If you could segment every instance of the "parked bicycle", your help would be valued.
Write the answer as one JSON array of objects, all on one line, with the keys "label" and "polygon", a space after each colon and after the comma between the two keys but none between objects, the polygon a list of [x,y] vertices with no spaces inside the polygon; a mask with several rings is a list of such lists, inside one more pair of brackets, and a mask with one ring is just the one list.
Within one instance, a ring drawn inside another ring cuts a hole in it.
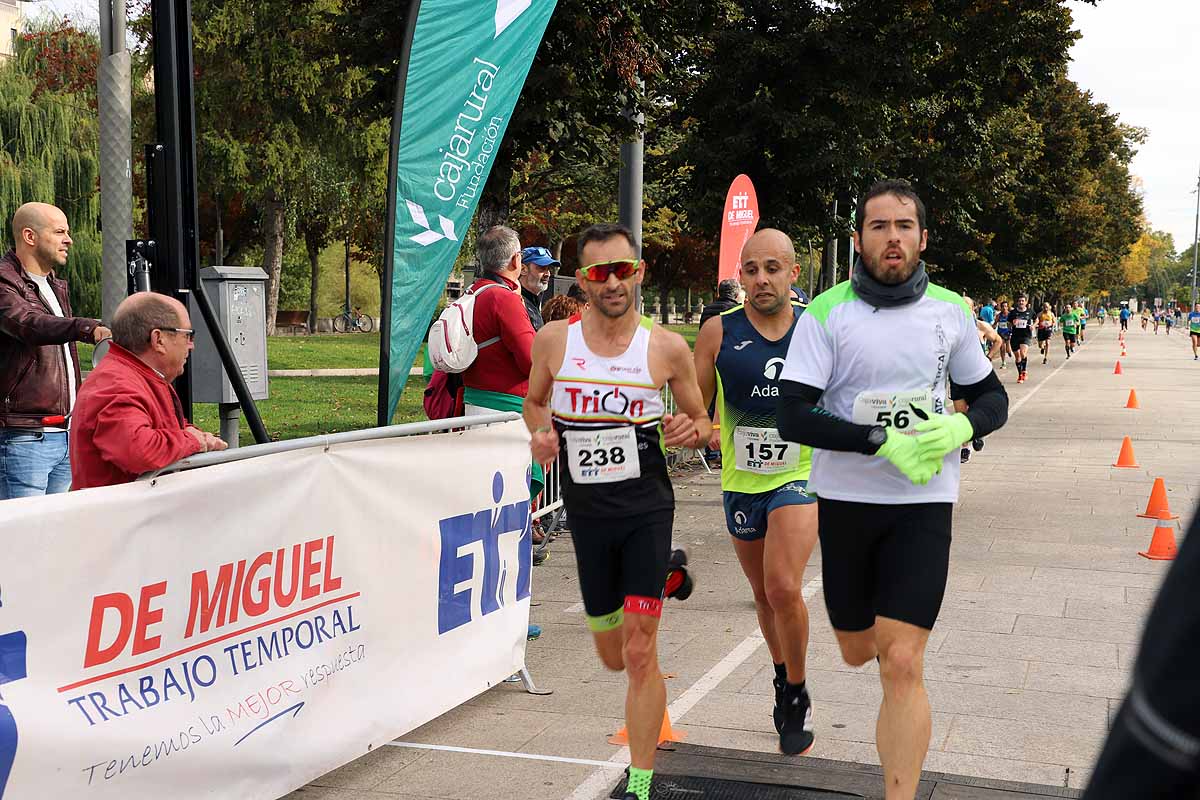
[{"label": "parked bicycle", "polygon": [[375,321],[370,315],[360,312],[357,307],[352,310],[346,309],[333,319],[333,329],[339,333],[355,332],[370,333],[375,329]]}]

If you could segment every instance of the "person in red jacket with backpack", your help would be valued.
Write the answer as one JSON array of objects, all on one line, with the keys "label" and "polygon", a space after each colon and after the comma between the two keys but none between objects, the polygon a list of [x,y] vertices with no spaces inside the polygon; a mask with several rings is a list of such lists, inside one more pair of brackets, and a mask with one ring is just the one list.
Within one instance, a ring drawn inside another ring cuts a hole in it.
[{"label": "person in red jacket with backpack", "polygon": [[[528,389],[532,344],[535,333],[520,293],[521,247],[518,235],[509,227],[495,226],[477,238],[477,258],[483,274],[469,289],[477,295],[474,307],[474,338],[478,345],[499,336],[495,343],[481,348],[473,363],[462,375],[465,388],[464,398],[467,414],[512,410],[519,413]],[[488,283],[500,284],[509,290],[479,291]]]}]

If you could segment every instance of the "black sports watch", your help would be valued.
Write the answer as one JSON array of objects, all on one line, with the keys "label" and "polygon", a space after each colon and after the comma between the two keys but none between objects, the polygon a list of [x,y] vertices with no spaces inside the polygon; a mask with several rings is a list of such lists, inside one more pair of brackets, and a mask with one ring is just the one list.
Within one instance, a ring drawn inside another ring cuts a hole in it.
[{"label": "black sports watch", "polygon": [[868,443],[871,447],[869,454],[875,454],[878,450],[887,440],[887,429],[883,426],[873,426],[868,430],[867,439]]}]

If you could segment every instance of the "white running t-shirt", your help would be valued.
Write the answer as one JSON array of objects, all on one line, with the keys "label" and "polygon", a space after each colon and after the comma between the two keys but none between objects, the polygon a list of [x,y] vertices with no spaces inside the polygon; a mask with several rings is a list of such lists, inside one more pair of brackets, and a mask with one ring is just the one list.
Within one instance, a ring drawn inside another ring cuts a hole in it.
[{"label": "white running t-shirt", "polygon": [[[65,316],[61,306],[49,283],[48,277],[27,272],[26,274],[35,282],[44,301],[54,315],[61,318]],[[68,414],[73,408],[77,391],[74,364],[72,358],[69,344],[65,343],[62,345],[69,389],[69,399],[67,408]],[[67,431],[66,427],[45,426],[43,430],[52,432],[59,431]]]},{"label": "white running t-shirt", "polygon": [[[877,309],[857,297],[848,280],[815,297],[797,323],[780,378],[824,390],[819,405],[835,416],[861,424],[884,424],[908,433],[928,413],[954,413],[946,408],[949,378],[964,386],[982,381],[992,370],[991,363],[980,349],[976,323],[962,296],[930,283],[922,298],[908,305]],[[925,486],[916,486],[885,459],[878,456],[814,449],[809,491],[831,499],[883,504],[957,502],[960,462],[957,449],[946,455],[942,471]]]}]

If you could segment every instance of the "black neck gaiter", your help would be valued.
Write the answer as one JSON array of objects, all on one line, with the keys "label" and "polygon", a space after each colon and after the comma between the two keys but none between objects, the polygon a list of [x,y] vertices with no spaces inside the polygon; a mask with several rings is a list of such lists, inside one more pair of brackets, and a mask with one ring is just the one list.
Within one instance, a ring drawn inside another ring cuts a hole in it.
[{"label": "black neck gaiter", "polygon": [[851,277],[852,288],[857,296],[875,308],[891,308],[911,303],[923,296],[928,285],[928,278],[923,261],[919,262],[912,275],[902,283],[894,285],[883,284],[870,275],[860,256],[855,262]]}]

